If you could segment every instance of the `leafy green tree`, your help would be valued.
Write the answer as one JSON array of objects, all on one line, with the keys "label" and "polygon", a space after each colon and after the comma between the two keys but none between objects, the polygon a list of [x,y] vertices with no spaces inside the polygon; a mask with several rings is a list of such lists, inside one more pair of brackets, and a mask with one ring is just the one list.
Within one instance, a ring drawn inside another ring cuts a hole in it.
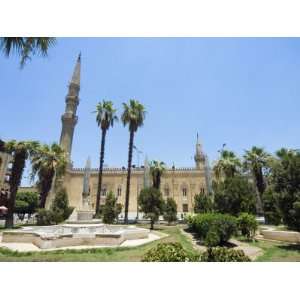
[{"label": "leafy green tree", "polygon": [[56,194],[50,209],[51,212],[52,210],[54,220],[53,220],[55,224],[56,224],[60,223],[69,218],[74,208],[69,206],[69,202],[67,193],[65,189],[66,188],[61,188]]},{"label": "leafy green tree", "polygon": [[214,165],[213,170],[214,176],[217,181],[221,181],[229,177],[235,177],[233,176],[240,173],[240,169],[242,165],[238,157],[236,157],[235,153],[231,151],[226,150],[222,150],[220,153],[220,157],[216,164]]},{"label": "leafy green tree", "polygon": [[263,209],[262,198],[264,192],[266,188],[266,185],[264,177],[264,169],[268,166],[268,162],[270,158],[269,154],[265,152],[263,148],[256,147],[255,146],[248,150],[244,151],[246,152],[244,156],[244,166],[246,170],[250,171],[252,177],[255,185],[257,198],[257,211],[260,215],[261,214],[263,213]]},{"label": "leafy green tree", "polygon": [[56,143],[52,143],[50,146],[46,145],[42,145],[38,147],[35,154],[31,159],[32,169],[31,178],[33,181],[37,174],[38,178],[37,187],[40,194],[39,207],[44,208],[46,203],[47,197],[53,185],[57,179],[64,175],[66,168],[67,162],[64,150]]},{"label": "leafy green tree", "polygon": [[279,225],[281,222],[281,214],[278,203],[278,196],[274,191],[274,187],[270,184],[265,191],[263,195],[264,215],[266,224]]},{"label": "leafy green tree", "polygon": [[96,107],[96,120],[98,125],[101,129],[101,141],[100,158],[98,178],[98,185],[96,203],[96,214],[99,214],[100,205],[100,201],[102,185],[102,178],[104,159],[105,148],[106,134],[110,127],[113,127],[114,123],[119,119],[116,115],[116,109],[114,109],[113,104],[111,101],[107,101],[103,100],[103,101],[98,103]]},{"label": "leafy green tree", "polygon": [[36,210],[38,206],[38,202],[39,198],[38,193],[34,192],[18,192],[16,196],[16,200],[15,211],[13,212],[17,213],[20,219],[23,219],[25,214],[31,215],[36,212]]},{"label": "leafy green tree", "polygon": [[160,189],[161,177],[165,171],[166,169],[165,163],[160,161],[159,161],[154,160],[150,162],[150,173],[152,177],[153,183],[153,187],[159,189]]},{"label": "leafy green tree", "polygon": [[213,210],[213,205],[212,196],[204,193],[199,193],[194,196],[194,212],[197,213],[205,213],[212,212]]},{"label": "leafy green tree", "polygon": [[113,223],[118,219],[118,215],[120,214],[122,207],[121,205],[117,203],[117,197],[110,191],[107,196],[106,201],[103,207],[103,222],[108,224],[112,224]]},{"label": "leafy green tree", "polygon": [[13,52],[17,53],[21,58],[20,64],[22,68],[25,65],[26,61],[30,60],[32,55],[39,54],[43,56],[47,56],[49,48],[55,44],[56,39],[52,37],[2,37],[0,40],[0,49],[7,57]]},{"label": "leafy green tree", "polygon": [[166,220],[168,222],[169,226],[171,222],[175,222],[177,219],[177,205],[174,199],[172,198],[167,198],[166,202],[164,206],[164,210],[163,214],[164,220]]},{"label": "leafy green tree", "polygon": [[16,200],[14,214],[15,212],[18,216],[20,220],[24,220],[25,215],[27,211],[28,205],[28,203],[24,201],[20,200]]},{"label": "leafy green tree", "polygon": [[9,180],[10,190],[10,195],[8,201],[8,206],[7,204],[8,211],[6,217],[5,228],[13,228],[13,213],[15,209],[15,205],[17,192],[20,185],[26,161],[30,156],[34,155],[39,145],[38,142],[32,141],[20,141],[12,140],[5,143],[5,151],[11,154],[13,158],[12,168],[11,173]]},{"label": "leafy green tree", "polygon": [[148,188],[146,188],[141,191],[138,198],[138,202],[142,212],[144,213],[146,218],[149,218],[151,223],[151,228],[149,229],[153,230],[154,228],[154,222],[158,220],[160,215],[163,213],[164,205],[164,201],[163,201],[161,192],[157,189],[152,187]]},{"label": "leafy green tree", "polygon": [[281,212],[283,223],[291,229],[296,230],[300,230],[300,151],[298,150],[284,149],[284,148],[276,152],[277,160],[274,161],[271,167],[271,182],[274,189],[274,194],[278,202],[278,205]]},{"label": "leafy green tree", "polygon": [[253,189],[253,185],[243,176],[240,175],[238,176],[226,178],[223,182],[215,183],[213,187],[214,191],[214,204],[216,211],[223,213],[231,214],[236,216],[242,212],[255,213],[255,203],[256,203],[254,190]]},{"label": "leafy green tree", "polygon": [[125,207],[125,212],[124,221],[127,225],[128,221],[128,211],[129,205],[130,185],[131,174],[132,160],[132,154],[134,142],[134,134],[137,132],[138,128],[142,126],[144,122],[146,112],[144,106],[136,100],[130,99],[129,104],[123,103],[124,110],[121,117],[122,122],[124,126],[128,125],[130,134],[129,143],[128,157],[127,180],[126,184]]}]

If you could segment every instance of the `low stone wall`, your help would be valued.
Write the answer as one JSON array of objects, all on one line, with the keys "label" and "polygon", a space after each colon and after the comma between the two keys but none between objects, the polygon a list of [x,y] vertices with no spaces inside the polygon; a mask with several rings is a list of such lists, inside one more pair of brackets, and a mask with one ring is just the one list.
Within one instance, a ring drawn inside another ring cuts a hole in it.
[{"label": "low stone wall", "polygon": [[121,229],[120,232],[108,233],[77,234],[77,233],[64,234],[57,236],[43,236],[37,233],[28,232],[12,231],[3,231],[2,242],[7,243],[31,243],[38,247],[42,249],[56,248],[74,246],[96,246],[100,245],[109,246],[118,246],[126,240],[131,240],[147,238],[150,230],[140,228],[137,230],[132,229],[123,233]]},{"label": "low stone wall", "polygon": [[295,231],[283,231],[277,230],[270,228],[262,228],[260,231],[260,233],[263,237],[265,239],[275,240],[280,241],[294,243],[300,243],[300,233]]}]

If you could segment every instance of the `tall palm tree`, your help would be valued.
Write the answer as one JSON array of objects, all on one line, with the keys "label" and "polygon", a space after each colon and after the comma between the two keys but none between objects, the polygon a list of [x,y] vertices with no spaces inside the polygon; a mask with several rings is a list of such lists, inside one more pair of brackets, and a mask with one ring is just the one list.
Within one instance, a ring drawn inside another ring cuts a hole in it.
[{"label": "tall palm tree", "polygon": [[37,174],[38,180],[37,185],[40,195],[39,207],[44,209],[47,197],[55,180],[64,174],[66,169],[67,161],[64,150],[56,143],[54,143],[49,146],[47,145],[41,145],[37,150],[35,154],[31,159],[32,168],[31,179],[33,180]]},{"label": "tall palm tree", "polygon": [[118,117],[116,115],[116,109],[114,109],[113,104],[111,101],[107,101],[103,100],[103,101],[97,104],[95,113],[97,114],[96,116],[96,120],[98,125],[101,129],[102,134],[101,138],[100,161],[98,177],[98,185],[96,203],[96,214],[98,214],[100,210],[100,200],[102,185],[102,178],[104,158],[106,134],[110,127],[113,127],[115,121],[118,121]]},{"label": "tall palm tree", "polygon": [[20,141],[12,140],[5,143],[5,151],[11,154],[13,158],[12,168],[11,173],[9,180],[10,190],[10,194],[7,207],[8,209],[5,225],[6,228],[13,228],[13,213],[14,211],[17,192],[20,185],[26,161],[29,157],[35,154],[38,147],[39,147],[39,143],[35,141]]},{"label": "tall palm tree", "polygon": [[236,157],[235,153],[231,151],[225,150],[220,151],[221,155],[219,159],[213,168],[214,175],[217,181],[218,181],[227,177],[232,177],[239,172],[240,166],[241,168],[241,163],[238,157]]},{"label": "tall palm tree", "polygon": [[160,189],[161,177],[164,172],[165,172],[166,168],[166,166],[164,162],[154,160],[150,162],[150,172],[152,177],[153,183],[153,187],[159,190]]},{"label": "tall palm tree", "polygon": [[142,126],[144,121],[146,112],[144,106],[136,100],[130,99],[129,104],[123,103],[124,110],[121,118],[124,126],[128,125],[130,134],[129,143],[128,158],[127,181],[126,186],[125,209],[125,214],[124,221],[127,225],[128,221],[128,211],[129,205],[130,185],[131,173],[132,155],[134,139],[134,135],[138,128]]},{"label": "tall palm tree", "polygon": [[245,152],[244,159],[244,165],[246,169],[250,171],[255,185],[256,194],[257,202],[257,212],[262,215],[263,211],[262,196],[266,188],[263,171],[265,167],[267,167],[270,156],[269,154],[265,152],[263,148],[258,148],[260,147],[253,146],[250,150],[246,150]]},{"label": "tall palm tree", "polygon": [[27,60],[31,60],[31,55],[35,55],[37,53],[45,56],[48,54],[48,50],[51,46],[55,44],[56,39],[52,37],[4,37],[0,39],[0,49],[4,52],[6,56],[10,56],[11,52],[16,52],[21,58],[21,67],[23,67]]}]

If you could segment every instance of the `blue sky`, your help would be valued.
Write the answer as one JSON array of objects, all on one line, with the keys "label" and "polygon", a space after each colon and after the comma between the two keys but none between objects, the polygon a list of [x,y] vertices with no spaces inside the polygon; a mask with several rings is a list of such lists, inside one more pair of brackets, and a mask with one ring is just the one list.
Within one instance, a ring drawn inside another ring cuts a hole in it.
[{"label": "blue sky", "polygon": [[[135,143],[151,159],[159,159],[170,165],[174,162],[176,166],[192,166],[197,131],[210,160],[216,159],[222,144],[226,143],[228,148],[240,155],[253,145],[262,146],[271,153],[281,147],[300,148],[299,141],[300,124],[299,120],[300,102],[300,38],[294,38],[146,38],[59,38],[55,47],[51,48],[47,58],[35,57],[20,71],[17,57],[7,58],[0,55],[0,107],[1,111],[0,128],[0,137],[4,139],[35,139],[47,143],[59,140],[61,128],[60,118],[64,110],[68,83],[71,77],[78,53],[82,51],[82,63],[80,101],[78,112],[79,121],[75,129],[72,157],[76,168],[84,165],[88,155],[91,156],[93,167],[97,167],[100,142],[100,133],[92,113],[98,101],[105,99],[113,100],[120,114],[122,110],[122,102],[126,102],[131,98],[136,98],[145,105],[147,112],[145,124],[137,133]],[[109,131],[107,138],[105,163],[111,166],[126,166],[129,134],[128,129],[119,124]],[[138,163],[136,154],[133,163]]]}]

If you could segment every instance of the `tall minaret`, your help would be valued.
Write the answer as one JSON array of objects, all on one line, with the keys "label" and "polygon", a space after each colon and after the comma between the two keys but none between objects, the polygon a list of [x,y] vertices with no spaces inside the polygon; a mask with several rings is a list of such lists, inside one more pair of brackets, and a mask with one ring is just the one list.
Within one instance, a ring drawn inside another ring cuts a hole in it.
[{"label": "tall minaret", "polygon": [[199,141],[198,134],[197,132],[196,152],[194,158],[196,165],[196,169],[204,169],[205,167],[205,162],[206,158],[202,148],[202,146]]},{"label": "tall minaret", "polygon": [[69,87],[68,93],[66,97],[66,102],[65,113],[61,116],[62,124],[62,128],[60,140],[60,146],[65,150],[67,157],[68,162],[71,163],[71,154],[74,129],[79,117],[76,116],[76,112],[79,101],[80,80],[81,58],[81,54],[79,54],[74,71]]}]

